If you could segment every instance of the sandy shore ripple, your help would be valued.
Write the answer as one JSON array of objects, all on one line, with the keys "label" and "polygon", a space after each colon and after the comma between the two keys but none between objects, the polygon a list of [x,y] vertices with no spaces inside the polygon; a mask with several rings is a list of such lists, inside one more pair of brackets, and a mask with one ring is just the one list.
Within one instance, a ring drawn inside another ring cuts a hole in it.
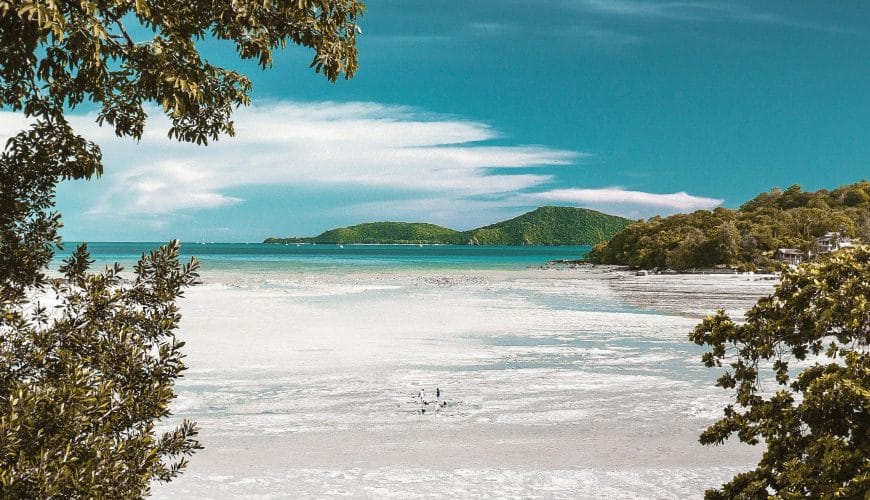
[{"label": "sandy shore ripple", "polygon": [[755,276],[644,276],[586,268],[552,270],[429,272],[407,270],[378,273],[264,275],[211,274],[184,299],[182,333],[191,369],[179,385],[174,417],[198,420],[206,449],[193,457],[189,471],[169,485],[154,485],[157,498],[284,498],[344,496],[370,498],[522,497],[527,498],[663,498],[696,497],[757,460],[759,450],[733,443],[715,449],[699,446],[696,435],[720,414],[728,393],[712,386],[717,374],[699,364],[700,351],[686,336],[701,317],[722,306],[737,315],[773,288],[774,282]]}]

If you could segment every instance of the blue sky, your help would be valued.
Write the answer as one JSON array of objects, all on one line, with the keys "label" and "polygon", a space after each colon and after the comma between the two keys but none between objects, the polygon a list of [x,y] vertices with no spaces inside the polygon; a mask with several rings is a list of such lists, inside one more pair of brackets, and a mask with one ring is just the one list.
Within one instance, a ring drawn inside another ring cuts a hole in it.
[{"label": "blue sky", "polygon": [[[312,53],[295,47],[282,52],[267,73],[229,57],[224,47],[206,43],[204,50],[211,60],[246,71],[254,79],[254,106],[237,112],[237,136],[203,148],[166,142],[166,123],[155,108],[143,142],[117,141],[108,130],[99,130],[83,111],[74,123],[104,147],[107,174],[97,181],[64,183],[57,200],[66,225],[65,240],[159,240],[258,241],[268,236],[310,235],[337,226],[377,220],[430,221],[461,230],[510,217],[544,204],[582,206],[637,218],[722,205],[734,208],[759,192],[796,183],[810,189],[828,188],[870,177],[870,65],[870,7],[864,2],[656,2],[639,0],[457,1],[371,0],[362,26],[360,71],[355,79],[332,85],[306,68]],[[0,125],[10,131],[19,121],[4,113]]]}]

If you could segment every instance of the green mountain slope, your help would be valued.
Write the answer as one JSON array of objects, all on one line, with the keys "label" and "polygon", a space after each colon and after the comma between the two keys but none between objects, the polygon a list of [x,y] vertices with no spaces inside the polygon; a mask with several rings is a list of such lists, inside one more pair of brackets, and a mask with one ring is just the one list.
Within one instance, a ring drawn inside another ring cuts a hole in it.
[{"label": "green mountain slope", "polygon": [[334,229],[325,232],[316,237],[296,238],[267,238],[264,243],[315,243],[328,244],[349,243],[412,244],[432,244],[453,243],[461,240],[460,232],[434,224],[422,223],[388,222],[375,222]]},{"label": "green mountain slope", "polygon": [[631,220],[586,209],[569,207],[542,207],[518,217],[491,225],[463,232],[427,223],[379,222],[362,224],[329,230],[315,237],[291,238],[267,238],[264,243],[313,243],[328,244],[349,243],[410,244],[468,244],[491,245],[589,245],[604,241],[630,224]]},{"label": "green mountain slope", "polygon": [[526,244],[547,245],[592,245],[606,240],[626,227],[631,221],[627,219],[587,209],[570,207],[545,206],[512,219],[462,233],[468,243],[484,245],[522,245]]}]

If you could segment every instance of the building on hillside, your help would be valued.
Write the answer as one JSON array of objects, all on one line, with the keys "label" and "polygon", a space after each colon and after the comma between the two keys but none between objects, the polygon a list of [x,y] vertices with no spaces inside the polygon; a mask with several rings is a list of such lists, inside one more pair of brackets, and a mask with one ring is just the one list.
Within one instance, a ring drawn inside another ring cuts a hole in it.
[{"label": "building on hillside", "polygon": [[774,257],[776,259],[793,265],[797,265],[807,259],[807,254],[799,249],[789,248],[780,248],[775,252]]},{"label": "building on hillside", "polygon": [[839,232],[828,232],[823,236],[816,239],[813,246],[816,253],[821,254],[831,253],[843,248],[855,247],[855,242],[851,239],[843,235]]}]

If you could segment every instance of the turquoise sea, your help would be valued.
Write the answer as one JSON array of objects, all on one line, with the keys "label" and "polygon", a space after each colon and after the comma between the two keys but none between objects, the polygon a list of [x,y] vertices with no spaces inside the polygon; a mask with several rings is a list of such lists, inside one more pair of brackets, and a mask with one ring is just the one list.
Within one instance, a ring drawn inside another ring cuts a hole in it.
[{"label": "turquoise sea", "polygon": [[[589,246],[475,246],[453,245],[340,245],[237,243],[190,243],[182,243],[182,252],[185,257],[195,256],[202,263],[204,271],[287,270],[312,271],[340,271],[345,267],[360,270],[412,269],[417,268],[444,269],[521,269],[540,266],[551,260],[581,258],[590,250]],[[158,247],[161,242],[95,242],[87,245],[98,267],[116,261],[129,268],[144,253]],[[70,254],[79,242],[65,242],[63,250],[56,252],[54,267]]]}]

